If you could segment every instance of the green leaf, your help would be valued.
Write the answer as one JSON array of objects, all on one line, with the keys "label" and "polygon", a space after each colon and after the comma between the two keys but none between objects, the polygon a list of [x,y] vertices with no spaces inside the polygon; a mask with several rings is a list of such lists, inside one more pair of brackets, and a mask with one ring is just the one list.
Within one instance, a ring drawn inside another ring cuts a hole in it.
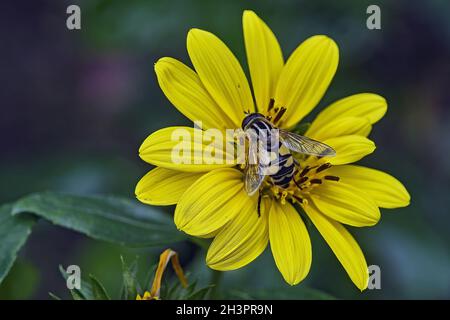
[{"label": "green leaf", "polygon": [[188,300],[203,300],[207,298],[207,296],[212,288],[215,286],[213,285],[209,285],[209,286],[202,288],[199,289],[195,291],[186,298]]},{"label": "green leaf", "polygon": [[36,220],[34,217],[29,215],[13,216],[12,213],[13,206],[11,204],[8,204],[0,206],[0,283],[1,283],[12,267],[19,251],[26,241]]},{"label": "green leaf", "polygon": [[172,287],[171,285],[169,288],[169,286],[161,288],[161,295],[164,299],[171,300],[176,300],[180,295],[181,282],[179,281],[173,281]]},{"label": "green leaf", "polygon": [[184,235],[175,228],[171,218],[151,207],[142,205],[136,201],[110,196],[79,196],[59,193],[46,192],[31,195],[20,200],[13,206],[13,214],[28,213],[33,213],[58,225],[75,230],[95,239],[103,240],[123,245],[135,247],[157,246],[168,244],[186,239]]},{"label": "green leaf", "polygon": [[19,257],[15,262],[8,274],[0,285],[0,300],[21,300],[32,299],[38,288],[41,277],[38,269],[30,262]]},{"label": "green leaf", "polygon": [[[72,296],[75,300],[94,300],[93,287],[92,289],[91,283],[88,282],[82,279],[81,280],[81,284],[80,289],[69,289]],[[60,266],[59,264],[59,269],[65,281],[66,279],[67,281],[68,275],[66,271],[61,264]]]},{"label": "green leaf", "polygon": [[135,300],[137,295],[139,285],[136,279],[137,271],[137,260],[134,260],[132,264],[131,265],[127,265],[122,255],[121,257],[123,277],[123,296],[125,300]]},{"label": "green leaf", "polygon": [[192,295],[195,291],[197,284],[198,280],[197,279],[195,280],[190,284],[189,284],[187,288],[185,288],[186,294],[186,296],[188,296]]},{"label": "green leaf", "polygon": [[73,300],[86,300],[86,298],[82,295],[80,291],[76,289],[72,289],[74,290],[70,290],[70,292],[72,296]]},{"label": "green leaf", "polygon": [[100,281],[93,276],[94,275],[89,275],[90,280],[93,293],[95,300],[110,300],[110,298],[106,290]]},{"label": "green leaf", "polygon": [[48,292],[49,296],[54,300],[63,300],[61,298],[51,292]]},{"label": "green leaf", "polygon": [[278,288],[268,289],[254,289],[250,291],[245,292],[241,290],[231,290],[228,295],[230,299],[260,300],[332,300],[336,298],[328,294],[321,291],[303,286],[297,286],[295,287]]}]

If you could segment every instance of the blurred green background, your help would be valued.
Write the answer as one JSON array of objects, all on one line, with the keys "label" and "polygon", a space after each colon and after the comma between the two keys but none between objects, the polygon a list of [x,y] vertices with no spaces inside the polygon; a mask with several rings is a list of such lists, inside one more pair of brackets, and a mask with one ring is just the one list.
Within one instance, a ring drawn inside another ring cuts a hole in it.
[{"label": "blurred green background", "polygon": [[[375,126],[372,136],[377,145],[376,153],[362,161],[365,165],[384,170],[399,178],[411,193],[412,201],[409,207],[392,211],[383,209],[383,218],[376,227],[351,230],[364,250],[368,263],[381,266],[381,290],[368,290],[361,294],[353,285],[321,237],[312,227],[313,265],[309,276],[300,286],[307,285],[341,298],[371,299],[376,298],[450,298],[450,92],[450,1],[331,1],[241,1],[121,0],[51,1],[2,1],[0,28],[2,34],[1,67],[0,168],[0,203],[8,202],[35,191],[50,190],[89,194],[111,193],[133,198],[135,184],[151,167],[138,159],[138,148],[147,135],[167,125],[191,125],[168,101],[159,89],[153,70],[153,64],[159,57],[172,56],[189,64],[184,42],[187,32],[192,26],[209,30],[226,42],[242,63],[247,73],[241,23],[242,11],[251,8],[268,23],[280,41],[285,57],[306,37],[316,34],[328,34],[340,46],[340,65],[329,90],[314,113],[336,99],[360,92],[376,92],[387,98],[389,105],[387,116]],[[134,250],[91,240],[74,232],[41,221],[33,232],[9,276],[0,287],[0,298],[28,298],[47,299],[49,290],[66,297],[65,284],[58,271],[58,265],[79,264],[85,274],[93,273],[113,292],[120,290],[120,254],[130,257],[139,255],[142,268],[150,268],[163,248]],[[288,288],[277,270],[269,251],[249,266],[226,274],[222,285],[228,288],[241,288],[244,280],[246,292],[283,287],[294,299],[297,288]],[[211,274],[204,265],[205,253],[192,244],[180,243],[173,246],[179,252],[185,268],[206,284]],[[71,4],[79,4],[82,14],[82,30],[70,32],[66,27],[66,7]],[[375,3],[381,7],[382,30],[367,30],[366,25],[366,7]],[[170,213],[173,207],[163,209]]]}]

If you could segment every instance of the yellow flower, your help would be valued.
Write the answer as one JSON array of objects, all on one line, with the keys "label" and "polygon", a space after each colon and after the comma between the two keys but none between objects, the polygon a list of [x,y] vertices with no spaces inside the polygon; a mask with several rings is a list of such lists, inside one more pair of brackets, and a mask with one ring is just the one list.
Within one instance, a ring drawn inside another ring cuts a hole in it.
[{"label": "yellow flower", "polygon": [[[298,284],[309,272],[312,257],[310,240],[306,227],[295,206],[300,206],[327,242],[355,285],[361,290],[367,287],[368,278],[367,263],[358,244],[343,225],[358,227],[375,225],[380,218],[379,208],[394,208],[409,205],[410,197],[404,186],[397,180],[384,172],[350,164],[373,152],[376,146],[367,137],[375,123],[382,118],[388,108],[384,97],[368,92],[350,96],[333,103],[319,114],[305,134],[334,148],[336,156],[331,158],[299,157],[300,169],[287,189],[280,189],[267,180],[262,187],[261,217],[257,213],[257,195],[249,197],[244,190],[242,172],[238,166],[227,163],[219,164],[207,161],[202,164],[188,163],[173,163],[171,151],[178,142],[171,139],[172,133],[181,127],[164,128],[150,135],[141,146],[139,153],[142,160],[157,166],[140,180],[136,188],[137,199],[145,203],[155,205],[177,205],[174,219],[177,227],[192,236],[214,238],[208,251],[206,261],[211,268],[218,270],[232,270],[245,266],[259,256],[269,244],[276,264],[286,282],[292,285]],[[190,29],[187,38],[187,49],[195,71],[173,58],[162,58],[154,65],[160,87],[173,105],[192,121],[201,120],[204,128],[239,128],[246,112],[259,112],[272,119],[277,127],[289,130],[305,117],[319,102],[330,84],[338,65],[338,48],[335,42],[327,36],[313,36],[299,45],[285,63],[277,39],[265,23],[253,11],[245,11],[243,15],[244,39],[256,106],[246,77],[238,61],[224,43],[213,34],[199,29]],[[207,142],[195,141],[196,147],[207,148]],[[185,127],[190,133],[200,130]],[[281,107],[287,108],[280,117]]]}]

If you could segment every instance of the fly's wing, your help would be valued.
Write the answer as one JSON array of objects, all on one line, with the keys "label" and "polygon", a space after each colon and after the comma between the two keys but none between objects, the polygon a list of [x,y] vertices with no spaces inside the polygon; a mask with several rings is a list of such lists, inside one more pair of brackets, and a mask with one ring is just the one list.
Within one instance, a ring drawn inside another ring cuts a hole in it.
[{"label": "fly's wing", "polygon": [[298,153],[320,157],[329,156],[335,156],[336,154],[335,150],[329,146],[325,144],[309,138],[304,136],[299,135],[285,130],[279,129],[279,135],[282,143],[289,149],[293,151]]},{"label": "fly's wing", "polygon": [[262,149],[260,143],[256,140],[249,138],[250,144],[249,143],[248,155],[245,168],[244,175],[244,187],[247,194],[252,195],[258,190],[265,178],[262,168],[262,162],[267,161],[264,158],[268,156],[266,151]]},{"label": "fly's wing", "polygon": [[260,187],[264,180],[265,176],[262,172],[262,170],[261,166],[252,164],[247,164],[247,165],[244,172],[244,188],[248,195],[253,195]]},{"label": "fly's wing", "polygon": [[270,163],[271,159],[270,153],[267,150],[267,143],[269,142],[263,140],[265,139],[268,140],[266,135],[259,136],[256,132],[252,130],[248,130],[246,133],[249,143],[249,148],[248,152],[247,163],[253,164],[257,164],[261,166],[266,166]]}]

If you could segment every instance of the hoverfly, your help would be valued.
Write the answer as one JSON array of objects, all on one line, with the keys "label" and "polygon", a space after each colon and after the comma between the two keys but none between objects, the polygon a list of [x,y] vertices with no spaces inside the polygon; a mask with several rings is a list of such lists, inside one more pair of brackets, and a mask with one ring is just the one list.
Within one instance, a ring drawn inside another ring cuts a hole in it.
[{"label": "hoverfly", "polygon": [[[244,174],[244,184],[245,190],[250,196],[257,192],[267,176],[269,176],[273,184],[281,188],[287,188],[294,177],[295,171],[298,165],[297,161],[292,155],[291,151],[302,154],[320,157],[329,156],[335,156],[335,150],[326,144],[317,141],[288,131],[277,128],[263,115],[259,113],[251,113],[246,116],[242,123],[242,128],[250,141]],[[258,200],[258,216],[259,214],[261,197],[260,193]]]}]

